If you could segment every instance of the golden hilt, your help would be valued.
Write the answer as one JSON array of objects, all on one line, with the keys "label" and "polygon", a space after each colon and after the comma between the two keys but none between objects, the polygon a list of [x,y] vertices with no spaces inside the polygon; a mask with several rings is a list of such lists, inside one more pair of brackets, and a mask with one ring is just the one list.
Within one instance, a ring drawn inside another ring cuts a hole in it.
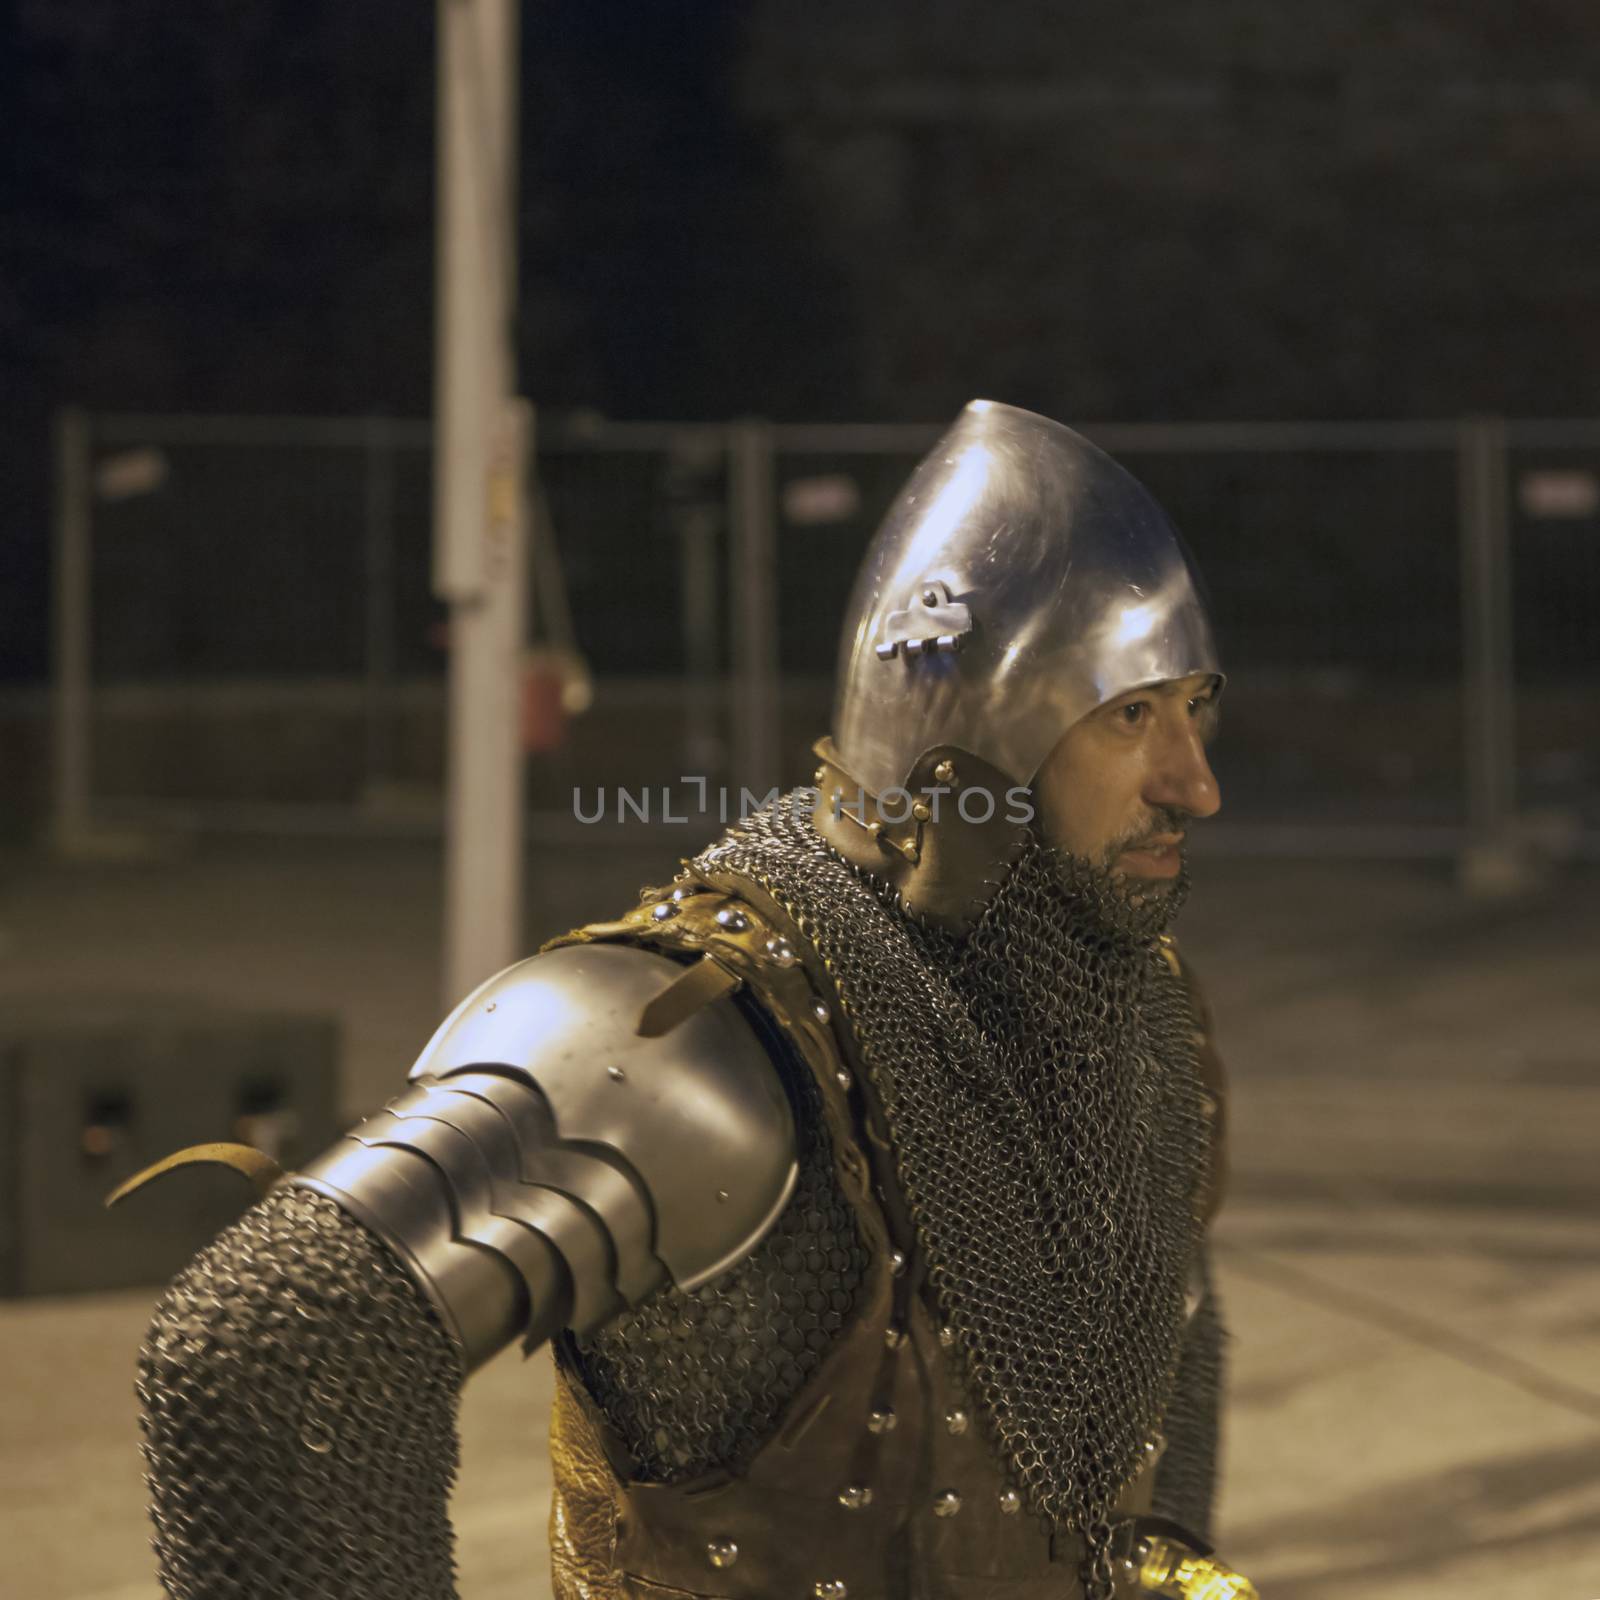
[{"label": "golden hilt", "polygon": [[1146,1536],[1134,1549],[1132,1564],[1136,1567],[1138,1587],[1142,1590],[1180,1600],[1259,1600],[1258,1591],[1247,1578],[1207,1556],[1201,1556],[1170,1539]]}]

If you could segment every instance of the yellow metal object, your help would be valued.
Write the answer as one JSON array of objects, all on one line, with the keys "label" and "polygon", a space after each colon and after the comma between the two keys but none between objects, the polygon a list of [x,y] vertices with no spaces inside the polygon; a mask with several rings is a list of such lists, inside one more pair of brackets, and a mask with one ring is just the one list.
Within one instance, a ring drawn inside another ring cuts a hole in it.
[{"label": "yellow metal object", "polygon": [[247,1145],[231,1143],[209,1143],[184,1148],[162,1159],[129,1178],[108,1195],[104,1204],[109,1209],[166,1173],[188,1165],[221,1165],[241,1175],[255,1187],[258,1198],[264,1197],[284,1175],[284,1170],[268,1156]]},{"label": "yellow metal object", "polygon": [[1148,1538],[1140,1544],[1142,1553],[1138,1557],[1138,1580],[1140,1589],[1182,1600],[1259,1600],[1258,1591],[1248,1579],[1208,1557],[1202,1557],[1174,1542],[1160,1538]]}]

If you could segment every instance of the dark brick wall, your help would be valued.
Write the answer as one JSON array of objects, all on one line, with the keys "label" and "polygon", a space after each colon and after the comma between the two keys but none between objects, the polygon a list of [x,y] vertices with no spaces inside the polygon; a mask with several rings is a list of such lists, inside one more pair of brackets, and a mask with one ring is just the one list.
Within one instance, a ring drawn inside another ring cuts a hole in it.
[{"label": "dark brick wall", "polygon": [[770,130],[819,242],[849,283],[867,409],[897,416],[941,416],[979,391],[1072,418],[1446,415],[1479,409],[1538,415],[1592,411],[1600,345],[1600,31],[1584,0],[1514,6],[1240,1],[1202,6],[906,0],[815,0],[803,10],[765,0],[747,16],[740,83],[745,112]]}]

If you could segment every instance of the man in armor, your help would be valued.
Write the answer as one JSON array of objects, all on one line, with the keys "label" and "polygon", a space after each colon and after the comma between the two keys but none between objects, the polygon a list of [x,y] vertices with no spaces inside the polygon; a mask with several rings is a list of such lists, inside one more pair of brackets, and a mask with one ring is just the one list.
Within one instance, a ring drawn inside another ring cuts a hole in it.
[{"label": "man in armor", "polygon": [[1190,558],[1160,508],[1132,477],[1076,433],[1028,411],[973,402],[914,473],[870,547],[843,640],[832,738],[818,743],[815,781],[746,817],[620,918],[575,930],[469,995],[420,1054],[407,1092],[265,1198],[191,1263],[159,1302],[139,1370],[161,1580],[175,1597],[443,1597],[455,1593],[448,1514],[459,1386],[510,1341],[554,1347],[552,1558],[559,1600],[999,1600],[1254,1596],[1209,1550],[1223,1336],[1205,1246],[1220,1190],[1222,1081],[1203,1007],[1167,930],[1186,892],[1186,830],[1220,803],[1205,751],[1222,679]]}]

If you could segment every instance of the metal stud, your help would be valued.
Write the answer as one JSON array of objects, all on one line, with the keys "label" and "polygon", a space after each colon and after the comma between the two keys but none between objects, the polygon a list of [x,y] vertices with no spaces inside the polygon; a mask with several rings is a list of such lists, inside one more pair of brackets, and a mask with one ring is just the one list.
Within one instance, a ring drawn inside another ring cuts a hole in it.
[{"label": "metal stud", "polygon": [[650,914],[652,919],[659,922],[668,920],[678,914],[679,906],[671,901],[664,901],[655,905]]},{"label": "metal stud", "polygon": [[956,769],[949,759],[939,761],[934,770],[934,775],[937,781],[947,784],[953,781],[956,775]]},{"label": "metal stud", "polygon": [[731,932],[743,932],[749,928],[750,922],[745,913],[735,908],[726,907],[715,913],[715,920],[718,925]]},{"label": "metal stud", "polygon": [[885,1344],[888,1349],[897,1350],[905,1340],[905,1333],[897,1326],[892,1324],[885,1328]]},{"label": "metal stud", "polygon": [[911,816],[918,822],[924,823],[931,819],[932,813],[931,807],[924,801],[918,801],[913,804]]},{"label": "metal stud", "polygon": [[841,1490],[838,1496],[839,1503],[847,1510],[863,1510],[872,1503],[873,1493],[870,1487],[858,1484],[852,1484]]},{"label": "metal stud", "polygon": [[848,1592],[846,1584],[840,1580],[820,1580],[814,1584],[811,1592],[814,1600],[847,1600]]},{"label": "metal stud", "polygon": [[1021,1510],[1022,1498],[1019,1492],[1013,1488],[1006,1488],[999,1493],[998,1504],[1001,1513],[1008,1516],[1017,1514]]},{"label": "metal stud", "polygon": [[694,883],[686,883],[678,885],[672,889],[670,897],[672,902],[681,902],[702,892],[702,886]]},{"label": "metal stud", "polygon": [[725,1189],[718,1189],[715,1194],[715,1198],[718,1203],[726,1203],[730,1198],[730,1192]]},{"label": "metal stud", "polygon": [[813,776],[813,781],[819,788],[825,784],[827,780],[827,770],[825,766],[819,765],[815,770]]},{"label": "metal stud", "polygon": [[823,1000],[816,1000],[812,1006],[813,1015],[818,1022],[826,1026],[831,1020],[831,1010]]},{"label": "metal stud", "polygon": [[897,1425],[898,1418],[891,1407],[874,1408],[868,1413],[867,1422],[868,1431],[876,1436],[893,1431]]},{"label": "metal stud", "polygon": [[732,1566],[737,1560],[739,1551],[736,1542],[728,1538],[718,1538],[710,1541],[706,1547],[706,1555],[711,1566],[718,1569],[725,1569]]},{"label": "metal stud", "polygon": [[935,1516],[943,1518],[952,1517],[960,1511],[962,1502],[959,1494],[951,1489],[946,1489],[935,1496],[933,1506]]},{"label": "metal stud", "polygon": [[939,1330],[939,1340],[941,1347],[948,1349],[955,1344],[955,1331],[950,1325],[942,1325]]},{"label": "metal stud", "polygon": [[489,1001],[485,1008],[487,1012],[494,1012],[497,1008],[497,1002],[493,1001]]},{"label": "metal stud", "polygon": [[781,968],[793,967],[798,959],[792,947],[786,940],[774,937],[767,940],[764,948],[766,956],[776,965]]},{"label": "metal stud", "polygon": [[626,1075],[624,1069],[620,1066],[616,1065],[612,1065],[607,1067],[607,1074],[610,1079],[615,1082],[624,1082]]},{"label": "metal stud", "polygon": [[959,1436],[967,1432],[969,1424],[968,1414],[962,1409],[956,1408],[947,1412],[945,1419],[946,1425],[950,1434]]},{"label": "metal stud", "polygon": [[890,1260],[891,1274],[896,1277],[903,1275],[908,1261],[904,1251],[896,1250],[891,1253]]},{"label": "metal stud", "polygon": [[836,1081],[840,1088],[847,1090],[851,1087],[851,1078],[849,1072],[843,1069],[839,1069],[836,1073]]}]

